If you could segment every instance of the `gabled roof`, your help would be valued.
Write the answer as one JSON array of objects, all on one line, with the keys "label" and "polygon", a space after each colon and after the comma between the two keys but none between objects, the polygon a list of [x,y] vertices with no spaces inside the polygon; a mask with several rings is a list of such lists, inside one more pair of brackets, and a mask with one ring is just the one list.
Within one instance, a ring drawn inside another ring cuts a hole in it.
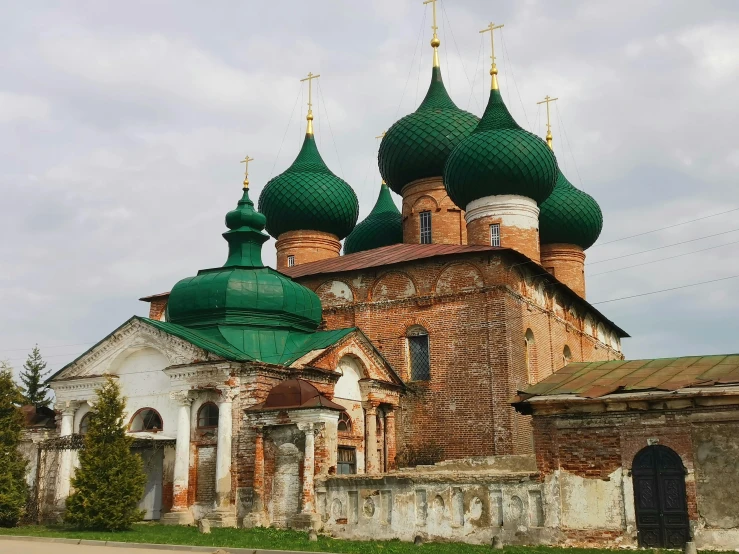
[{"label": "gabled roof", "polygon": [[513,400],[514,404],[525,402],[535,396],[555,397],[559,395],[575,396],[581,398],[598,398],[609,394],[652,391],[674,391],[686,388],[733,384],[739,384],[739,354],[700,356],[654,359],[609,361],[585,363],[572,363],[562,368],[540,382],[521,391]]}]

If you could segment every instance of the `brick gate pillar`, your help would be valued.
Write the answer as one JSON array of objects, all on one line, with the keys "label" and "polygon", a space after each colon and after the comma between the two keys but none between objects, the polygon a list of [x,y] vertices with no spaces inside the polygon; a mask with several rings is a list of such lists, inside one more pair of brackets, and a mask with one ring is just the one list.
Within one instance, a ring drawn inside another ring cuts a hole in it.
[{"label": "brick gate pillar", "polygon": [[396,456],[396,442],[395,415],[394,406],[387,406],[385,409],[385,435],[387,455],[386,463],[388,472],[396,468],[395,460]]},{"label": "brick gate pillar", "polygon": [[365,434],[366,438],[365,451],[365,473],[372,474],[379,472],[379,465],[377,453],[377,436],[376,432],[377,424],[377,404],[370,402],[364,402],[363,405],[365,412]]}]

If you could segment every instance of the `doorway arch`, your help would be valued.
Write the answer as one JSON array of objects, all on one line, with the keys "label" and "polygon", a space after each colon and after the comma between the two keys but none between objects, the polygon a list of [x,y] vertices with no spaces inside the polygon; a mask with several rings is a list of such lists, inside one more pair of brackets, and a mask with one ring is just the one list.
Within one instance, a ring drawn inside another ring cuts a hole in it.
[{"label": "doorway arch", "polygon": [[689,523],[687,508],[685,480],[685,469],[679,455],[670,448],[660,445],[650,445],[639,451],[635,456],[632,467],[637,528],[640,547],[682,548],[690,538]]}]

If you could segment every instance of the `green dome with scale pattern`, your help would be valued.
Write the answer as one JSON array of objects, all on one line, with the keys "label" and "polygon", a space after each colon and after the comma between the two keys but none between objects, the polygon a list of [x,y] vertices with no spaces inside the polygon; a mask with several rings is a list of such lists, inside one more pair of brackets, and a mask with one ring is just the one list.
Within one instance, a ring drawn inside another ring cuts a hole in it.
[{"label": "green dome with scale pattern", "polygon": [[259,200],[259,209],[267,218],[267,230],[275,239],[285,232],[303,230],[320,231],[333,234],[342,239],[352,231],[358,218],[359,208],[357,196],[349,184],[334,174],[325,164],[318,150],[313,133],[307,133],[301,149],[294,162],[286,171],[270,180],[262,191]]},{"label": "green dome with scale pattern", "polygon": [[599,236],[603,225],[603,218],[601,210],[596,201],[588,194],[576,188],[560,171],[558,175],[557,183],[551,195],[540,205],[539,228],[541,244],[552,244],[557,243],[574,244],[586,249],[593,245]]},{"label": "green dome with scale pattern", "polygon": [[359,223],[344,242],[344,253],[349,254],[401,243],[403,242],[402,215],[394,203],[388,186],[383,182],[376,204],[366,219]]},{"label": "green dome with scale pattern", "polygon": [[558,170],[556,158],[544,140],[520,127],[513,118],[504,103],[500,91],[491,89],[489,101],[482,118],[472,134],[460,142],[448,158],[444,172],[444,181],[448,194],[458,207],[465,209],[470,202],[487,196],[504,195],[518,195],[530,198],[540,204],[546,200],[556,185]]},{"label": "green dome with scale pattern", "polygon": [[413,181],[424,178],[443,176],[444,165],[450,153],[459,142],[471,133],[478,121],[476,116],[457,107],[445,89],[439,67],[433,67],[431,85],[423,101],[416,111],[397,121],[386,133],[380,145],[378,156],[379,169],[384,180],[394,192],[401,194],[404,186]]}]

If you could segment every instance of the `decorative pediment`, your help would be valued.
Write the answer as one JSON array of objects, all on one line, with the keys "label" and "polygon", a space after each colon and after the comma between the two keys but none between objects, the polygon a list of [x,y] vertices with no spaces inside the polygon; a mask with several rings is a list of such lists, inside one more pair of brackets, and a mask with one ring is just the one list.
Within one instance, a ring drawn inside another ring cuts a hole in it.
[{"label": "decorative pediment", "polygon": [[141,318],[133,317],[49,379],[52,384],[64,380],[96,377],[111,373],[115,375],[115,368],[118,362],[123,356],[145,348],[155,349],[168,359],[170,365],[190,364],[199,362],[224,360],[223,358],[200,348],[185,340],[165,332],[149,324]]},{"label": "decorative pediment", "polygon": [[345,356],[349,355],[354,357],[360,361],[365,372],[364,378],[389,384],[403,386],[402,381],[389,363],[379,352],[364,334],[357,329],[343,338],[336,343],[326,348],[310,352],[293,363],[291,367],[316,367],[333,371],[337,371],[340,360]]}]

